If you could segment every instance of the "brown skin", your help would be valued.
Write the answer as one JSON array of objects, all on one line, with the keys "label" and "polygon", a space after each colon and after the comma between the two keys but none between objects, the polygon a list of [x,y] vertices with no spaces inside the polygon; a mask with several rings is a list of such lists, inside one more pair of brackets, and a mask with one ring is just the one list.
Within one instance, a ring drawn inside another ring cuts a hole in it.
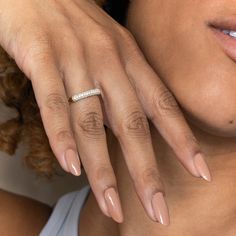
[{"label": "brown skin", "polygon": [[[235,220],[236,203],[235,199],[236,169],[236,110],[235,106],[236,96],[235,90],[236,86],[235,76],[236,68],[235,64],[223,51],[216,41],[211,30],[207,26],[207,22],[217,17],[234,15],[236,11],[236,1],[189,1],[153,0],[147,1],[133,0],[128,15],[128,27],[135,36],[147,59],[176,97],[183,109],[193,131],[206,155],[212,174],[213,182],[209,184],[190,177],[184,172],[182,167],[175,159],[175,154],[151,125],[152,138],[159,167],[164,182],[168,204],[170,211],[171,223],[170,227],[164,227],[149,220],[145,215],[142,206],[135,193],[123,159],[123,156],[114,140],[111,149],[111,156],[116,162],[115,167],[124,214],[124,223],[119,225],[113,225],[121,235],[136,236],[151,235],[174,236],[223,235],[232,236],[236,235]],[[108,234],[98,233],[99,227],[88,230],[86,218],[91,217],[86,210],[92,205],[93,199],[91,194],[82,212],[81,219],[81,235],[110,235]],[[97,216],[93,216],[94,221],[101,216],[98,212]]]},{"label": "brown skin", "polygon": [[116,223],[102,214],[97,204],[93,193],[91,193],[82,211],[79,227],[81,236],[108,236],[112,235],[133,236],[153,235],[172,236],[189,236],[210,235],[219,236],[223,235],[230,236],[236,235],[235,222],[236,203],[235,199],[236,169],[236,110],[235,106],[236,96],[235,90],[236,84],[234,77],[236,70],[235,64],[227,57],[217,43],[210,30],[205,23],[215,17],[231,15],[236,12],[236,1],[232,0],[225,1],[213,0],[204,1],[182,0],[173,1],[169,0],[152,0],[148,1],[134,0],[131,5],[128,17],[128,27],[134,35],[150,63],[159,74],[174,94],[182,107],[193,131],[206,155],[212,174],[213,180],[211,184],[190,176],[176,159],[175,155],[154,127],[150,125],[155,154],[164,183],[171,220],[171,226],[165,227],[152,221],[148,217],[136,193],[124,160],[124,156],[116,139],[112,134],[108,134],[109,148],[117,181],[124,213],[124,221],[121,225]]},{"label": "brown skin", "polygon": [[[120,223],[123,219],[121,209],[116,212],[108,209],[104,192],[112,188],[116,189],[117,183],[108,152],[104,123],[111,129],[118,139],[121,145],[127,165],[135,183],[136,190],[150,218],[154,220],[151,204],[152,198],[155,192],[164,191],[156,163],[147,118],[149,118],[174,150],[181,162],[192,175],[199,176],[194,163],[194,156],[201,151],[194,138],[173,96],[169,91],[155,72],[147,62],[130,33],[116,22],[97,6],[93,0],[49,0],[43,2],[39,0],[22,0],[21,2],[0,0],[0,44],[5,50],[16,62],[18,66],[31,81],[36,101],[39,109],[35,112],[36,103],[25,97],[20,105],[14,101],[12,105],[19,111],[19,118],[23,118],[24,124],[21,134],[30,137],[29,145],[37,143],[37,128],[45,129],[49,143],[42,144],[44,148],[41,154],[38,145],[34,145],[27,159],[34,169],[45,172],[49,175],[54,163],[45,161],[45,151],[50,151],[48,160],[54,153],[63,169],[76,175],[80,175],[80,159],[86,173],[92,190],[103,213]],[[67,98],[73,94],[84,91],[94,87],[101,88],[102,96],[94,96],[69,106]],[[6,75],[2,84],[6,105],[10,98],[9,89],[15,95],[15,91],[20,86]],[[164,111],[160,105],[167,99],[173,105],[169,110],[179,117],[174,120],[169,116],[162,120],[160,114]],[[155,176],[144,186],[139,181],[140,177],[151,169]],[[15,125],[21,128],[21,119],[8,123],[8,127]],[[17,94],[17,100],[23,96],[19,88]],[[8,145],[11,139],[6,139],[3,134],[3,139]],[[5,132],[12,130],[18,135],[15,129],[6,129],[4,124]],[[28,108],[33,108],[32,113],[28,114]],[[40,115],[41,120],[35,118],[35,114]],[[117,202],[119,206],[119,196],[115,196]],[[176,133],[181,138],[175,139]],[[141,74],[144,79],[140,79]],[[11,82],[17,86],[12,86]]]},{"label": "brown skin", "polygon": [[222,136],[236,136],[236,110],[235,106],[236,96],[235,90],[236,86],[236,82],[235,78],[236,68],[235,63],[225,55],[215,39],[211,29],[207,25],[208,22],[217,18],[235,15],[236,11],[236,0],[230,0],[224,1],[220,0],[196,1],[179,0],[175,1],[167,0],[150,0],[147,5],[146,2],[141,0],[133,0],[130,8],[128,22],[128,27],[134,35],[148,60],[152,66],[159,74],[171,90],[185,111],[189,113],[192,120],[207,131]]},{"label": "brown skin", "polygon": [[44,204],[31,199],[2,190],[0,190],[0,222],[1,220],[0,229],[0,235],[5,236],[34,236],[38,235],[46,223],[52,211],[50,207]]},{"label": "brown skin", "polygon": [[[82,210],[79,225],[80,236],[141,236],[145,235],[180,236],[192,236],[207,235],[222,236],[220,235],[233,236],[236,234],[235,223],[235,215],[236,205],[235,198],[236,190],[234,187],[236,183],[236,175],[235,171],[236,165],[236,139],[221,138],[208,134],[193,126],[194,133],[200,141],[201,146],[207,154],[207,159],[212,172],[213,180],[210,184],[199,179],[189,176],[180,163],[174,158],[174,154],[166,143],[151,125],[152,135],[156,156],[159,163],[160,171],[163,176],[167,200],[169,206],[171,221],[171,225],[167,227],[161,225],[150,220],[145,211],[138,198],[124,160],[123,155],[118,142],[111,132],[108,133],[109,143],[109,150],[112,157],[113,166],[118,180],[122,204],[124,211],[124,223],[118,224],[110,218],[106,217],[101,211],[92,192],[90,192],[89,196]],[[23,236],[25,231],[30,229],[27,235],[31,236],[38,235],[34,233],[44,226],[48,218],[50,209],[43,207],[37,213],[37,218],[31,216],[35,214],[35,208],[29,208],[30,202],[20,203],[16,197],[13,201],[8,201],[9,197],[0,200],[6,208],[3,212],[4,224],[0,224],[0,229],[1,235]],[[12,225],[16,223],[11,216],[20,215],[22,231],[16,233]],[[15,212],[8,215],[9,209]],[[39,216],[43,217],[43,221],[39,220]],[[36,231],[33,231],[34,226]]]},{"label": "brown skin", "polygon": [[171,222],[170,226],[166,227],[152,221],[147,217],[136,193],[126,166],[123,160],[123,155],[115,138],[109,135],[110,151],[113,160],[113,164],[118,181],[121,200],[124,211],[124,223],[118,224],[106,217],[102,215],[97,205],[92,192],[82,210],[79,227],[80,229],[80,236],[110,236],[110,232],[117,232],[112,234],[116,236],[141,236],[148,235],[152,236],[156,235],[167,236],[193,236],[206,235],[222,236],[220,235],[232,236],[236,235],[235,220],[235,214],[236,206],[235,197],[236,191],[235,187],[236,181],[236,175],[235,171],[236,165],[236,138],[229,139],[210,135],[203,131],[192,125],[195,135],[200,141],[201,146],[207,155],[207,160],[211,169],[213,178],[213,183],[204,182],[199,179],[191,177],[187,173],[175,158],[174,154],[166,143],[156,131],[151,127],[156,156],[159,164],[159,168],[164,180],[166,196],[170,212]]}]

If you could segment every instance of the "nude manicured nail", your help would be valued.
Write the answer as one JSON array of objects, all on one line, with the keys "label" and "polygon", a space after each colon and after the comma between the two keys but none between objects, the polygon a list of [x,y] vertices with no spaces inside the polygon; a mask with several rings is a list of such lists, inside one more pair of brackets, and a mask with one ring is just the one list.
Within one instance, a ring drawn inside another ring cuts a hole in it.
[{"label": "nude manicured nail", "polygon": [[204,180],[205,178],[205,180],[210,182],[211,180],[211,175],[208,167],[205,160],[204,159],[203,155],[200,153],[198,153],[194,158],[194,162],[195,166],[199,173],[202,177]]},{"label": "nude manicured nail", "polygon": [[164,198],[163,193],[159,192],[153,196],[152,203],[153,209],[155,213],[156,218],[161,224],[166,225],[166,226],[170,224],[169,213],[167,205]]},{"label": "nude manicured nail", "polygon": [[70,149],[66,151],[65,156],[66,161],[69,169],[72,174],[76,176],[77,176],[81,175],[81,171],[79,157],[78,155],[74,150]]},{"label": "nude manicured nail", "polygon": [[118,195],[115,190],[114,188],[110,188],[105,191],[104,195],[109,212],[112,218],[119,223],[122,223],[123,221],[123,216],[121,206]]}]

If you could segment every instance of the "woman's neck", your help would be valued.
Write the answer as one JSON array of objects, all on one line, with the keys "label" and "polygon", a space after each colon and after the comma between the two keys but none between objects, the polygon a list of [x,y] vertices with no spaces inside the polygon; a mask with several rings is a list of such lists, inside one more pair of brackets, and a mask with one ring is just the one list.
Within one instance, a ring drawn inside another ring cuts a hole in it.
[{"label": "woman's neck", "polygon": [[[98,236],[102,235],[111,235],[108,230],[112,230],[121,236],[127,236],[160,235],[164,236],[207,235],[236,235],[236,229],[233,229],[234,225],[236,205],[234,198],[236,191],[235,187],[236,181],[236,138],[220,138],[206,133],[191,125],[191,127],[201,146],[202,150],[206,155],[206,159],[212,174],[212,182],[208,183],[200,178],[192,177],[182,166],[178,161],[170,148],[151,124],[152,138],[155,152],[162,178],[165,186],[167,202],[170,210],[171,224],[168,228],[150,220],[146,214],[136,193],[125,163],[121,149],[116,139],[110,131],[108,134],[108,143],[110,154],[117,179],[120,196],[124,213],[124,222],[121,224],[116,224],[106,217],[102,215],[97,205],[93,193],[89,198],[84,210],[96,208],[96,213],[93,213],[95,226],[99,219],[103,219],[108,228],[107,229],[108,234],[104,234],[104,231],[100,234],[96,231]],[[90,234],[86,231],[87,235],[96,235],[90,232]],[[86,221],[86,217],[84,217],[84,224]],[[93,230],[97,230],[94,226]]]}]

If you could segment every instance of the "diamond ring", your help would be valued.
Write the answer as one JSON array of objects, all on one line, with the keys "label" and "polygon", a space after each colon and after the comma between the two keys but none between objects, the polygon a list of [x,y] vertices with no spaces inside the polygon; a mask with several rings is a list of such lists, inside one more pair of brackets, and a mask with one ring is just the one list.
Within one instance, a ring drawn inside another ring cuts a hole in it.
[{"label": "diamond ring", "polygon": [[100,95],[101,93],[100,89],[96,88],[96,89],[87,90],[87,91],[76,94],[70,97],[68,100],[70,103],[74,103],[86,98],[91,96]]}]

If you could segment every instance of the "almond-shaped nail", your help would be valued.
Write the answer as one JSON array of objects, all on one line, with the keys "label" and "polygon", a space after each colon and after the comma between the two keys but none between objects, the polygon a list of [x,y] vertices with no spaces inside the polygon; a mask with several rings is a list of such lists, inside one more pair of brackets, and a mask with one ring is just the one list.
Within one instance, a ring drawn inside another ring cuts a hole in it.
[{"label": "almond-shaped nail", "polygon": [[195,155],[194,159],[194,163],[197,170],[203,179],[204,179],[209,182],[211,181],[211,175],[209,169],[205,160],[203,156],[203,154],[199,153],[196,155]]},{"label": "almond-shaped nail", "polygon": [[80,162],[78,154],[72,149],[68,149],[65,154],[65,158],[67,163],[67,165],[71,173],[76,176],[80,176],[81,174]]},{"label": "almond-shaped nail", "polygon": [[170,224],[170,221],[168,208],[162,192],[159,192],[155,194],[152,199],[152,204],[155,215],[157,220],[162,224],[166,226]]},{"label": "almond-shaped nail", "polygon": [[123,216],[120,201],[117,193],[114,188],[109,188],[105,191],[104,195],[109,212],[112,218],[119,223],[122,223],[123,221]]}]

